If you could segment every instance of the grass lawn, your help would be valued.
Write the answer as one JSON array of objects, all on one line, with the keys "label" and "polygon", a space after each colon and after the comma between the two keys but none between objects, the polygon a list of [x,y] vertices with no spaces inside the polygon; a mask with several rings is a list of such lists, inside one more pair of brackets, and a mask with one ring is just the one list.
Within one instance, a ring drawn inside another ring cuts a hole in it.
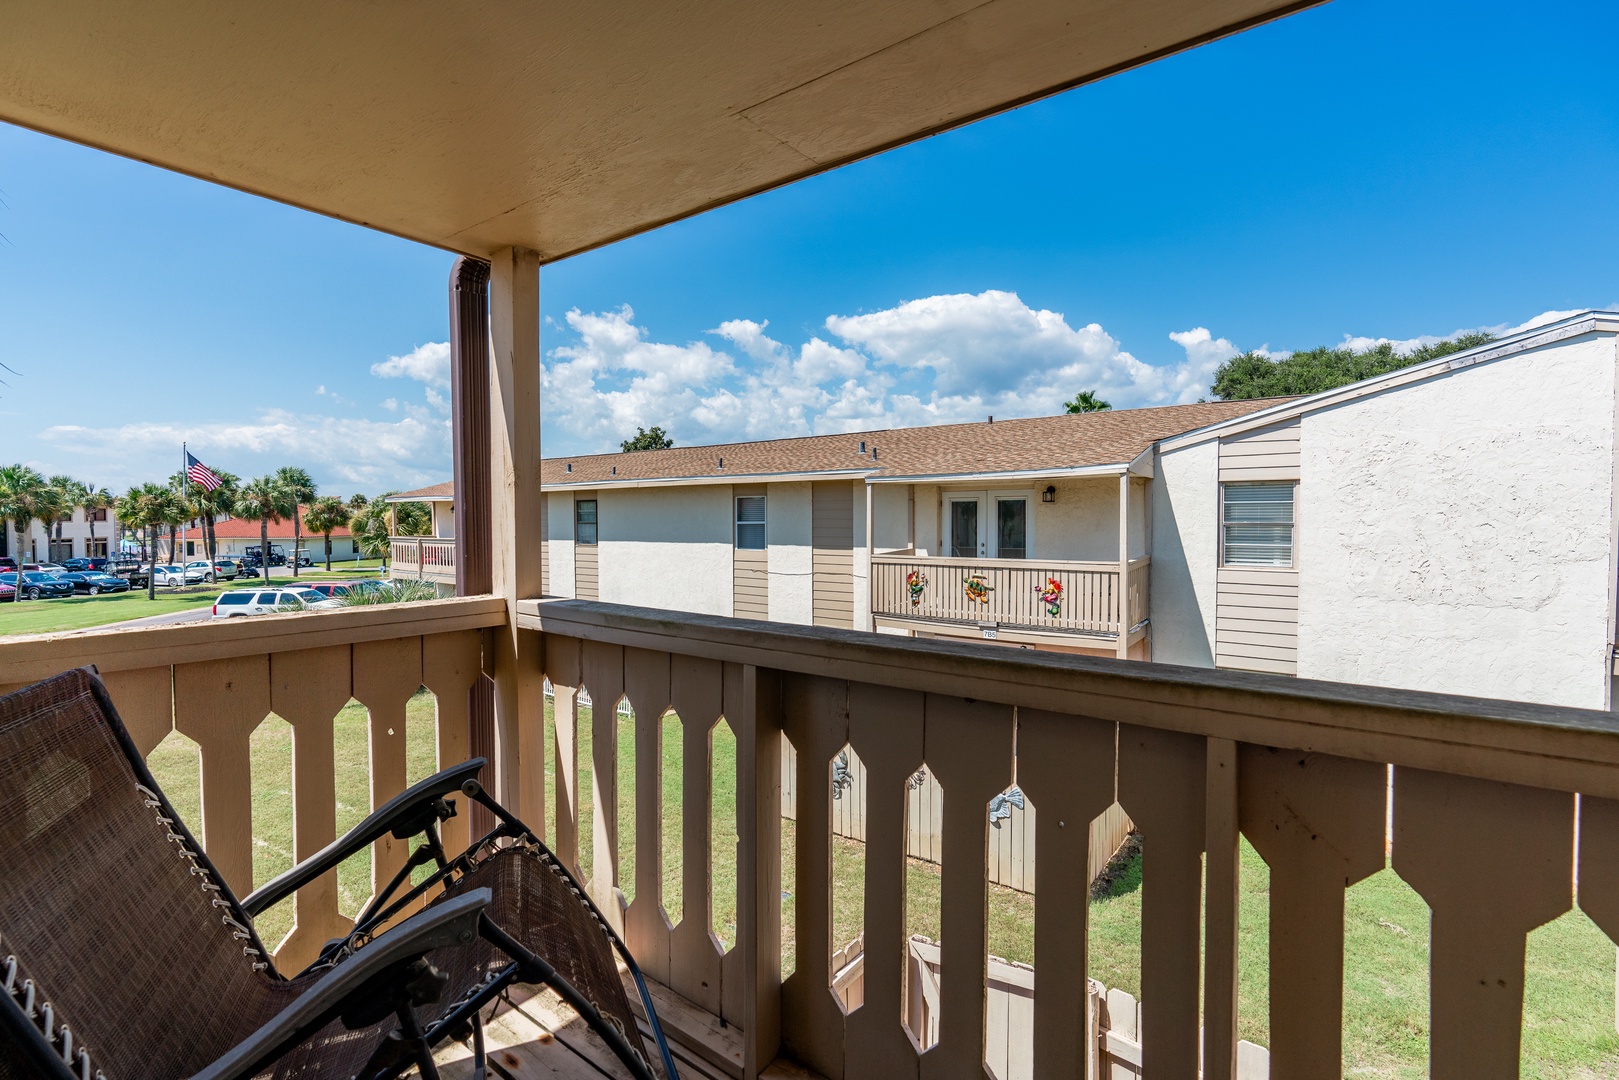
[{"label": "grass lawn", "polygon": [[[1428,911],[1422,900],[1389,869],[1347,890],[1345,917],[1344,1076],[1416,1078],[1427,1074]],[[1619,1036],[1615,1030],[1615,946],[1578,910],[1532,933],[1528,942],[1522,1076],[1539,1080],[1614,1080],[1619,1077]],[[1139,851],[1117,861],[1109,878],[1090,900],[1091,975],[1107,985],[1140,995],[1141,864]],[[255,732],[252,742],[255,884],[262,883],[291,865],[291,728],[273,717]],[[1243,841],[1239,935],[1239,1032],[1244,1039],[1268,1045],[1268,867]],[[714,793],[709,861],[714,880],[713,932],[726,948],[735,942],[736,914],[735,740],[726,724],[713,728]],[[683,752],[681,721],[670,713],[662,729],[662,831],[665,911],[672,925],[683,918],[681,791]],[[345,830],[361,820],[369,807],[365,709],[353,702],[338,715],[336,726],[338,829]],[[1009,960],[1032,963],[1035,896],[989,885],[990,952]],[[862,932],[865,845],[833,838],[833,937],[840,947]],[[197,826],[198,768],[195,744],[173,733],[150,756],[154,772],[188,823]],[[634,720],[618,716],[620,881],[627,900],[635,896]],[[907,931],[938,938],[941,876],[938,866],[911,859],[907,866]],[[594,866],[594,793],[591,775],[592,709],[579,708],[580,867],[588,877]],[[434,763],[433,698],[423,690],[409,704],[407,730],[408,775],[411,783],[432,773]],[[783,820],[783,971],[794,970],[794,821]],[[346,861],[339,871],[340,907],[352,917],[370,892],[368,851]],[[555,843],[554,799],[556,770],[554,713],[546,701],[547,842]],[[281,904],[258,921],[264,939],[276,943],[290,929],[291,904]]]},{"label": "grass lawn", "polygon": [[[212,585],[206,584],[176,588],[158,587],[154,600],[148,600],[145,588],[122,593],[0,604],[0,636],[84,629],[134,619],[210,607],[222,590],[241,588],[268,587],[262,579],[249,578]],[[296,585],[377,576],[374,559],[371,568],[356,573],[348,563],[341,572],[335,562],[331,575],[318,568],[301,570]],[[289,571],[279,567],[268,583],[274,587],[296,584]]]}]

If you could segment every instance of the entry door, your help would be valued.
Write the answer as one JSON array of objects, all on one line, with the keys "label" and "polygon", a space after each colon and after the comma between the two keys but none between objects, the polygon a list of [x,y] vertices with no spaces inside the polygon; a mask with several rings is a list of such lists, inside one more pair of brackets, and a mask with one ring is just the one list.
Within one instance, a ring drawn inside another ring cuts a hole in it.
[{"label": "entry door", "polygon": [[994,507],[994,520],[990,525],[990,553],[993,557],[1003,559],[1024,559],[1029,557],[1030,542],[1029,497],[1023,493],[1011,494],[995,493],[992,500]]},{"label": "entry door", "polygon": [[989,556],[990,528],[985,514],[986,494],[982,492],[956,492],[947,494],[946,499],[944,528],[948,543],[949,556],[957,558],[983,558]]}]

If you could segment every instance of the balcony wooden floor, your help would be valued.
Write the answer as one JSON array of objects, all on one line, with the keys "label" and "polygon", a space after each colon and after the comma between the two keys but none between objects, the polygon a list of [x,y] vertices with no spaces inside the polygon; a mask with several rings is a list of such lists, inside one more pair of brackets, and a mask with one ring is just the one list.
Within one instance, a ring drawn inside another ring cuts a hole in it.
[{"label": "balcony wooden floor", "polygon": [[[627,1074],[608,1048],[566,1004],[550,991],[534,993],[525,988],[511,994],[509,1004],[503,1000],[485,1031],[491,1074],[512,1080],[621,1078]],[[742,1075],[742,1038],[737,1028],[722,1026],[720,1020],[656,983],[649,983],[681,1080],[738,1080]],[[443,1050],[438,1059],[444,1080],[471,1080],[471,1052],[457,1043]],[[819,1075],[783,1059],[772,1064],[762,1075],[773,1080],[819,1080]],[[649,1054],[657,1053],[644,1021],[640,1029]],[[640,1020],[640,1011],[632,988],[629,996]]]}]

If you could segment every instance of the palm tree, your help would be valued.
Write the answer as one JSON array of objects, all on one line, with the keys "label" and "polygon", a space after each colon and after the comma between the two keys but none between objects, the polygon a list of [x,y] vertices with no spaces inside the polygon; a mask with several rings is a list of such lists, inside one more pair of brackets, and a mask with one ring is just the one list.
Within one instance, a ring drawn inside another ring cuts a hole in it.
[{"label": "palm tree", "polygon": [[217,557],[216,521],[220,516],[232,514],[241,484],[240,478],[231,473],[220,470],[215,473],[221,483],[214,490],[203,492],[200,501],[205,531],[205,542],[210,563]]},{"label": "palm tree", "polygon": [[347,505],[351,511],[357,511],[364,508],[368,503],[368,498],[362,493],[356,493],[348,500]]},{"label": "palm tree", "polygon": [[268,525],[270,521],[280,522],[290,513],[296,513],[288,510],[289,497],[285,489],[278,484],[275,476],[262,476],[247,483],[240,488],[232,510],[233,515],[248,520],[257,520],[261,527],[261,563],[265,577],[265,584],[269,584],[271,571],[269,558]]},{"label": "palm tree", "polygon": [[294,528],[294,550],[292,560],[293,577],[298,577],[298,558],[301,533],[301,507],[311,502],[317,496],[317,486],[308,472],[300,467],[287,466],[279,469],[276,474],[276,482],[286,490],[292,502],[291,515]]},{"label": "palm tree", "polygon": [[96,539],[95,526],[96,514],[114,508],[115,496],[105,487],[98,488],[91,484],[87,484],[81,502],[86,514],[86,523],[89,531],[90,553],[94,552]]},{"label": "palm tree", "polygon": [[331,535],[334,530],[347,524],[351,516],[351,512],[346,504],[334,495],[315,499],[304,516],[304,521],[312,531],[323,535],[325,552],[325,568],[329,573],[331,569]]},{"label": "palm tree", "polygon": [[63,518],[70,518],[75,511],[83,505],[89,491],[88,485],[68,475],[57,475],[49,478],[48,484],[56,495],[59,506],[59,512],[47,525],[47,544],[53,534],[57,540],[61,540],[61,522]]},{"label": "palm tree", "polygon": [[1096,392],[1091,390],[1082,390],[1076,396],[1074,400],[1065,403],[1066,411],[1071,414],[1107,411],[1111,409],[1110,403],[1099,398]]},{"label": "palm tree", "polygon": [[[26,559],[23,550],[25,529],[35,516],[39,500],[47,485],[45,478],[36,470],[19,463],[0,467],[0,533],[8,527],[14,528],[17,535],[17,547],[16,556],[19,563]],[[0,545],[9,551],[9,543]],[[6,540],[5,535],[0,535],[0,541]]]},{"label": "palm tree", "polygon": [[141,529],[143,538],[143,561],[148,560],[148,600],[155,599],[155,567],[157,563],[156,530],[179,512],[172,491],[161,485],[147,483],[133,488],[116,500],[115,511],[118,517],[127,524]]}]

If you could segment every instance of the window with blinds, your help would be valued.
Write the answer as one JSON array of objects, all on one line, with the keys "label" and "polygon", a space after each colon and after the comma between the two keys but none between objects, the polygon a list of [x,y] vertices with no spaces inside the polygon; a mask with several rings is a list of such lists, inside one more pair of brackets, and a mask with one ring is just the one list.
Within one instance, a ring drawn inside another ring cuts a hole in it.
[{"label": "window with blinds", "polygon": [[766,496],[737,496],[736,501],[735,546],[742,550],[763,550],[767,548],[766,531]]},{"label": "window with blinds", "polygon": [[575,540],[577,544],[593,546],[597,544],[598,523],[597,518],[597,500],[576,500],[575,505]]},{"label": "window with blinds", "polygon": [[1229,567],[1258,567],[1289,568],[1293,567],[1295,481],[1227,483],[1222,487],[1222,565]]}]

